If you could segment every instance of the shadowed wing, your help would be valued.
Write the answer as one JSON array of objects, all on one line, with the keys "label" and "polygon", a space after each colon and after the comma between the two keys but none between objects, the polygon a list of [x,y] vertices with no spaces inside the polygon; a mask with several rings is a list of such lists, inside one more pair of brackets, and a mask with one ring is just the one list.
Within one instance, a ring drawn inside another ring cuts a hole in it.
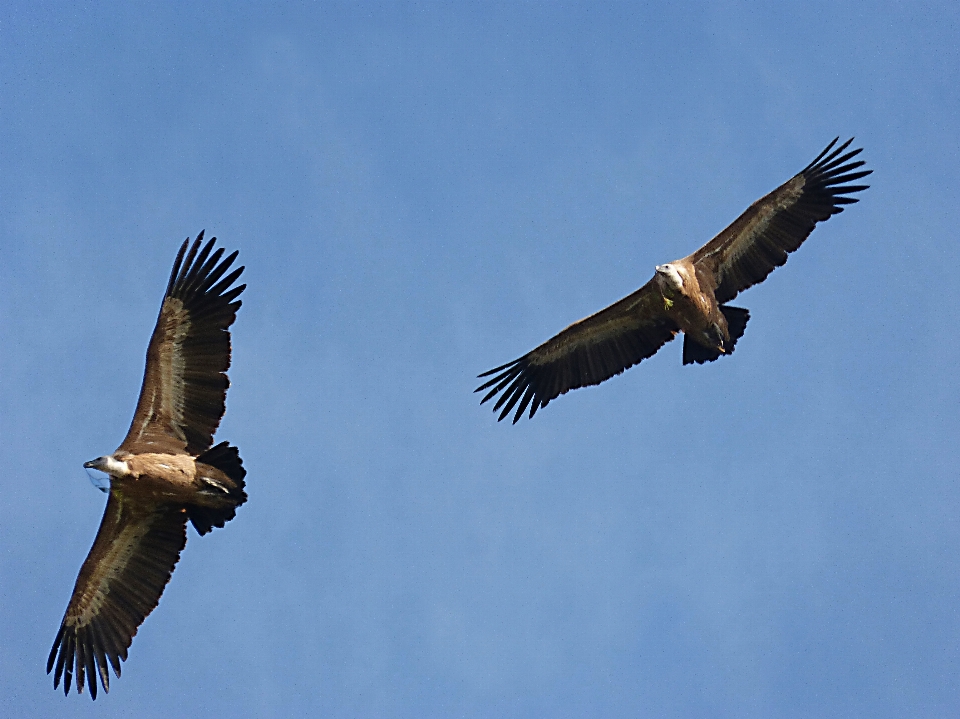
[{"label": "shadowed wing", "polygon": [[170,505],[144,505],[111,492],[96,539],[81,569],[70,601],[48,659],[47,673],[55,669],[54,688],[63,677],[65,695],[69,692],[75,672],[77,692],[81,694],[86,680],[92,699],[97,697],[97,675],[105,691],[109,691],[108,661],[118,678],[132,640],[146,616],[155,608],[186,542],[186,510]]},{"label": "shadowed wing", "polygon": [[129,432],[119,449],[135,453],[155,452],[200,454],[212,445],[213,436],[224,413],[231,352],[229,328],[241,303],[237,298],[246,285],[230,288],[245,268],[241,267],[224,276],[239,253],[234,252],[221,262],[224,249],[218,249],[211,254],[216,238],[211,239],[200,249],[203,236],[202,231],[187,251],[189,239],[181,246],[172,270],[155,329],[148,348],[145,373],[139,401]]},{"label": "shadowed wing", "polygon": [[786,262],[788,254],[798,249],[817,224],[843,211],[843,205],[855,203],[858,199],[846,195],[868,189],[866,185],[847,184],[871,174],[870,170],[854,171],[865,164],[863,160],[850,162],[863,148],[845,152],[853,138],[835,148],[838,137],[809,165],[793,178],[749,207],[737,220],[688,258],[703,272],[711,272],[716,279],[716,299],[719,304],[729,302],[741,291],[764,280],[772,270]]},{"label": "shadowed wing", "polygon": [[662,298],[652,279],[639,290],[601,311],[575,323],[524,356],[507,364],[484,373],[478,377],[494,376],[474,391],[479,392],[490,388],[481,404],[502,393],[493,408],[495,412],[503,408],[497,421],[502,420],[519,403],[513,422],[517,422],[529,404],[531,419],[538,409],[547,405],[551,400],[572,389],[598,384],[653,355],[679,332],[679,327],[665,315]]}]

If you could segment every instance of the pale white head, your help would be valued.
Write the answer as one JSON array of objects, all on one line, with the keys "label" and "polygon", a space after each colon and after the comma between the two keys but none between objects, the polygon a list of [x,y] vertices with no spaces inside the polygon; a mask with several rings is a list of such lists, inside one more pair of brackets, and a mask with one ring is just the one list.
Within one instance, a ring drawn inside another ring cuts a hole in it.
[{"label": "pale white head", "polygon": [[681,292],[683,285],[683,279],[677,267],[672,264],[669,263],[656,266],[656,274],[660,277],[661,281],[665,283],[667,287],[676,292]]},{"label": "pale white head", "polygon": [[109,474],[115,477],[122,477],[130,474],[130,470],[126,462],[118,460],[110,456],[103,456],[91,461],[83,463],[84,468],[89,469],[95,469]]}]

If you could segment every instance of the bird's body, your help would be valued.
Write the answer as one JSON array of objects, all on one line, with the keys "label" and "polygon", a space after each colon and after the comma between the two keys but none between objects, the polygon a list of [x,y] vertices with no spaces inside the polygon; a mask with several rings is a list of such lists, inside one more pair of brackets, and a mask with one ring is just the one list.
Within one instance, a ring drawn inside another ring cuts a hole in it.
[{"label": "bird's body", "polygon": [[91,462],[86,464],[91,468],[106,471],[111,477],[111,488],[132,501],[177,502],[215,508],[222,508],[235,505],[235,501],[229,497],[229,489],[234,487],[234,481],[218,468],[204,463],[189,455],[155,453],[133,454],[119,452],[106,459],[112,460],[109,465],[98,466]]},{"label": "bird's body", "polygon": [[75,676],[78,693],[87,686],[93,699],[97,694],[97,676],[105,691],[109,691],[109,664],[118,678],[137,627],[156,606],[185,544],[188,521],[202,535],[230,520],[245,501],[245,472],[237,449],[224,442],[210,446],[224,411],[231,351],[229,330],[241,303],[236,299],[246,286],[231,287],[244,268],[226,274],[237,252],[222,260],[223,249],[213,250],[214,238],[201,248],[202,231],[188,251],[189,241],[184,242],[177,256],[147,353],[147,362],[139,402],[126,438],[115,452],[85,463],[84,467],[105,472],[110,476],[108,501],[96,539],[83,565],[48,660],[47,672],[54,671],[55,688],[63,677],[65,694],[69,692]]},{"label": "bird's body", "polygon": [[494,408],[502,421],[516,406],[515,423],[529,406],[530,417],[556,397],[572,389],[598,384],[647,358],[680,333],[684,333],[683,364],[702,363],[732,353],[749,320],[749,311],[727,304],[742,291],[763,280],[804,242],[816,225],[858,200],[845,195],[866,190],[867,186],[846,184],[870,174],[869,170],[856,171],[864,161],[851,161],[861,150],[845,151],[852,139],[835,148],[836,138],[816,159],[794,177],[750,206],[735,222],[690,256],[657,267],[654,277],[640,289],[616,303],[572,325],[522,357],[480,375],[491,378],[475,391],[487,391],[480,404],[500,394]]},{"label": "bird's body", "polygon": [[674,322],[685,335],[695,338],[697,342],[708,347],[717,346],[723,353],[725,345],[731,340],[726,319],[720,310],[713,294],[713,288],[707,277],[698,273],[695,265],[684,258],[657,267],[655,279],[659,291],[664,300],[664,314]]}]

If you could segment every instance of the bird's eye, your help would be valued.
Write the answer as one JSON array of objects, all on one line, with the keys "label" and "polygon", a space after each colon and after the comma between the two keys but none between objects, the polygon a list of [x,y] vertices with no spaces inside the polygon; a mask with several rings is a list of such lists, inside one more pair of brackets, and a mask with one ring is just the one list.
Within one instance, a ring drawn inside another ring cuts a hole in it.
[{"label": "bird's eye", "polygon": [[109,491],[111,486],[109,474],[100,470],[89,468],[84,468],[92,484],[103,492],[105,493]]}]

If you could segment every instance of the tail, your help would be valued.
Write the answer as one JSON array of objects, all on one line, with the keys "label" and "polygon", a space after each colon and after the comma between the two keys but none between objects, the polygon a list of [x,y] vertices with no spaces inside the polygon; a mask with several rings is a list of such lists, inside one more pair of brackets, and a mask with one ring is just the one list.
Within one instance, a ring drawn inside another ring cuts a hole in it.
[{"label": "tail", "polygon": [[744,333],[750,315],[748,310],[741,308],[724,305],[720,305],[719,309],[727,321],[730,338],[729,347],[726,348],[726,353],[731,354],[734,350],[736,343]]},{"label": "tail", "polygon": [[743,334],[749,318],[749,310],[725,305],[719,307],[727,322],[730,341],[726,344],[724,353],[718,351],[712,348],[708,348],[692,339],[689,335],[684,335],[683,364],[702,363],[716,360],[722,354],[733,354],[736,343]]},{"label": "tail", "polygon": [[196,462],[208,465],[221,471],[229,478],[230,482],[210,481],[211,487],[225,500],[224,505],[216,507],[195,505],[187,505],[188,516],[196,530],[201,536],[211,531],[213,527],[221,528],[235,516],[236,508],[243,504],[247,498],[244,479],[246,471],[243,467],[238,448],[230,446],[227,442],[221,442],[196,458]]}]

